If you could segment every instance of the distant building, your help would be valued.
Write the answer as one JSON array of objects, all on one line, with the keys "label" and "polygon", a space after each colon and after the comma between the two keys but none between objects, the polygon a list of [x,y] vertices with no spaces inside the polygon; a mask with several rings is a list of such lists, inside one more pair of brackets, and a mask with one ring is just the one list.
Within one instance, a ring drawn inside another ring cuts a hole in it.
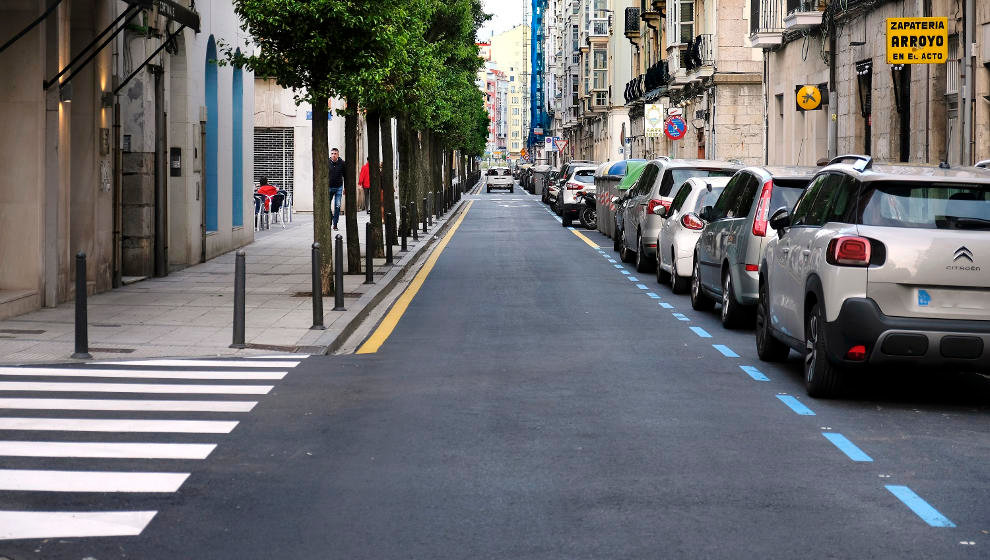
[{"label": "distant building", "polygon": [[528,25],[520,25],[491,38],[489,54],[491,62],[504,74],[506,82],[505,103],[505,130],[506,136],[504,144],[510,158],[515,159],[519,158],[528,138],[530,109],[529,104],[529,39],[530,29]]}]

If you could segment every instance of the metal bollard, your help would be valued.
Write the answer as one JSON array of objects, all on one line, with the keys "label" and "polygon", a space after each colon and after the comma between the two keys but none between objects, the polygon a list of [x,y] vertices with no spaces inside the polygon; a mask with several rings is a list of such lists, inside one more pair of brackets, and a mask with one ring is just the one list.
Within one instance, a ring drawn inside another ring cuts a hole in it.
[{"label": "metal bollard", "polygon": [[244,250],[239,250],[236,252],[235,265],[234,308],[233,342],[229,347],[240,349],[246,348],[245,339],[245,296],[246,274],[245,256],[246,254]]},{"label": "metal bollard", "polygon": [[407,252],[407,241],[408,223],[409,213],[406,207],[400,207],[400,227],[401,241],[400,252]]},{"label": "metal bollard", "polygon": [[418,241],[418,213],[416,205],[414,201],[412,201],[408,204],[410,205],[409,224],[409,229],[412,233],[413,239],[414,241]]},{"label": "metal bollard", "polygon": [[386,241],[385,242],[386,265],[393,265],[393,246],[390,242]]},{"label": "metal bollard", "polygon": [[375,249],[372,231],[372,225],[369,221],[366,225],[366,279],[364,284],[374,284],[373,271],[373,261]]},{"label": "metal bollard", "polygon": [[435,207],[434,193],[431,191],[428,196],[428,200],[427,225],[432,228],[433,222],[433,218]]},{"label": "metal bollard", "polygon": [[321,248],[318,242],[312,243],[312,292],[313,314],[313,324],[310,330],[325,330],[324,322],[322,296],[321,257]]},{"label": "metal bollard", "polygon": [[425,196],[422,201],[422,230],[424,234],[428,232],[428,223],[427,223],[429,211],[427,204],[427,199]]},{"label": "metal bollard", "polygon": [[335,252],[334,257],[335,261],[335,277],[334,294],[335,302],[334,311],[346,311],[344,304],[344,290],[343,267],[344,269],[343,257],[344,249],[343,238],[341,234],[337,234],[335,238]]},{"label": "metal bollard", "polygon": [[75,359],[92,359],[91,355],[88,351],[88,319],[87,296],[86,267],[86,256],[85,252],[79,252],[76,257],[76,283],[75,306],[75,350],[71,357]]}]

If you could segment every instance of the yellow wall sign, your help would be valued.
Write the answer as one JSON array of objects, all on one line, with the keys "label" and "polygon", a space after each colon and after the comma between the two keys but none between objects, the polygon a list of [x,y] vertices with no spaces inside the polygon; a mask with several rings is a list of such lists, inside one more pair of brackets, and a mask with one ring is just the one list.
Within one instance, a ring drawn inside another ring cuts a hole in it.
[{"label": "yellow wall sign", "polygon": [[947,17],[930,17],[928,18],[889,18],[885,19],[886,33],[886,63],[891,64],[919,64],[946,63],[948,56],[948,32]]},{"label": "yellow wall sign", "polygon": [[815,85],[801,85],[796,87],[796,101],[798,110],[808,111],[820,109],[822,102],[822,95],[819,87]]}]

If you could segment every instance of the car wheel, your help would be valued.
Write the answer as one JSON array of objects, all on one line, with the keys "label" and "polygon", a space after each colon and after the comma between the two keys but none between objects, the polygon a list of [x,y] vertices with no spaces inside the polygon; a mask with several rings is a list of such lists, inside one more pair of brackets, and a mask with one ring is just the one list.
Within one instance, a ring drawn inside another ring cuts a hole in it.
[{"label": "car wheel", "polygon": [[827,356],[827,345],[824,332],[825,326],[824,315],[820,306],[816,303],[806,317],[804,369],[806,389],[809,396],[816,398],[826,398],[833,397],[839,394],[843,378],[843,371],[829,360]]},{"label": "car wheel", "polygon": [[[662,266],[662,259],[658,257],[656,267],[656,272],[657,282],[660,284],[665,284],[671,281],[671,277],[670,273],[664,270]],[[658,256],[660,255],[659,248],[658,246]],[[673,268],[673,262],[672,265]]]},{"label": "car wheel", "polygon": [[635,267],[637,272],[645,273],[650,271],[650,259],[646,255],[641,236],[638,233],[637,238],[637,250],[635,258]]},{"label": "car wheel", "polygon": [[789,353],[789,347],[772,336],[771,328],[768,291],[765,282],[761,282],[759,293],[759,299],[756,314],[756,330],[755,335],[758,355],[761,360],[771,362],[785,361]]},{"label": "car wheel", "polygon": [[621,253],[621,244],[622,234],[621,230],[616,229],[613,234],[613,250]]},{"label": "car wheel", "polygon": [[561,221],[562,227],[567,228],[571,226],[572,224],[572,219],[564,217]]},{"label": "car wheel", "polygon": [[635,257],[632,251],[628,249],[625,243],[624,236],[621,239],[620,257],[622,261],[628,263],[632,262]]},{"label": "car wheel", "polygon": [[714,305],[714,300],[704,293],[701,285],[700,274],[700,265],[697,258],[695,259],[690,287],[690,298],[693,309],[701,311],[709,311],[713,309]]},{"label": "car wheel", "polygon": [[734,292],[734,288],[731,279],[731,273],[726,269],[723,280],[721,321],[724,328],[733,329],[740,327],[746,322],[747,316],[749,310],[737,302]]},{"label": "car wheel", "polygon": [[682,294],[688,292],[689,288],[690,288],[691,278],[680,275],[677,267],[677,263],[675,259],[673,259],[673,253],[672,251],[671,280],[671,291],[675,294]]},{"label": "car wheel", "polygon": [[514,193],[514,188],[512,187],[509,188],[509,193]]}]

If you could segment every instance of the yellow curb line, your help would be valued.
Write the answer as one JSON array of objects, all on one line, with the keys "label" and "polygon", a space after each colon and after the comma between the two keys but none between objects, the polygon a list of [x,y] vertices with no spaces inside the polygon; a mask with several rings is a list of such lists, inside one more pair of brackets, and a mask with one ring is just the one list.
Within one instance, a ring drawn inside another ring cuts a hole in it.
[{"label": "yellow curb line", "polygon": [[600,249],[600,247],[579,231],[575,229],[571,229],[572,232],[587,244],[593,248]]},{"label": "yellow curb line", "polygon": [[355,354],[363,354],[376,353],[391,334],[404,314],[409,305],[420,289],[446,246],[465,218],[474,201],[468,201],[467,205],[456,222],[441,241],[426,262],[371,336],[359,348]]}]

